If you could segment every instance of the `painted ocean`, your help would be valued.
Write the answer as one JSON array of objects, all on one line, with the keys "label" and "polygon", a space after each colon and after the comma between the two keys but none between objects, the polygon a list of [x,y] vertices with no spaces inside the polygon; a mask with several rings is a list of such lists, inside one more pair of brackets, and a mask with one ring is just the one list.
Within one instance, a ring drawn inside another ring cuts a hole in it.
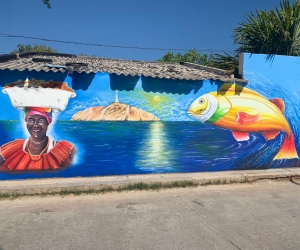
[{"label": "painted ocean", "polygon": [[[274,140],[266,142],[261,134],[250,134],[250,141],[237,142],[233,137],[230,131],[194,122],[88,122],[56,121],[54,130],[50,131],[50,136],[57,140],[68,140],[76,146],[77,152],[74,165],[66,169],[58,171],[24,172],[0,172],[0,180],[11,179],[65,177],[117,175],[160,173],[185,172],[220,171],[229,170],[274,168],[299,164],[298,160],[272,161],[283,142],[284,134],[282,133]],[[26,138],[26,135],[17,135],[15,131],[22,131],[22,126],[19,121],[0,121],[0,128],[2,132],[0,141],[1,145],[17,138]]]}]

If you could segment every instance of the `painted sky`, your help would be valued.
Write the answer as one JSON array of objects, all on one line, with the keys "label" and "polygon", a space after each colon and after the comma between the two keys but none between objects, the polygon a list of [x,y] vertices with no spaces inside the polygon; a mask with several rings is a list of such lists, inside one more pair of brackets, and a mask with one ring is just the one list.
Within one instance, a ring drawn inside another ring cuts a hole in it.
[{"label": "painted sky", "polygon": [[[52,9],[47,9],[40,0],[0,0],[0,33],[64,40],[112,45],[163,48],[172,48],[206,50],[211,50],[219,52],[236,48],[233,44],[232,31],[237,24],[245,20],[246,14],[256,9],[274,9],[275,6],[279,6],[280,0],[245,0],[241,1],[231,0],[190,0],[186,1],[180,0],[154,0],[150,1],[142,0],[132,0],[122,1],[118,0],[98,1],[51,0]],[[167,51],[153,50],[124,49],[45,42],[28,39],[0,37],[0,53],[8,53],[15,49],[18,44],[47,44],[62,53],[72,53],[76,54],[83,53],[90,55],[94,54],[102,57],[126,59],[146,60],[151,61],[161,58]]]},{"label": "painted sky", "polygon": [[[144,91],[142,84],[142,78],[140,78],[136,84],[133,91],[118,91],[118,98],[120,102],[138,108],[155,115],[161,120],[166,121],[193,121],[188,115],[187,112],[188,107],[196,98],[202,94],[217,90],[217,85],[213,84],[208,80],[205,80],[201,89],[195,94],[193,89],[189,94],[176,94],[153,92],[152,91],[148,92]],[[110,79],[109,74],[97,72],[87,90],[76,90],[76,97],[71,99],[70,100],[67,109],[59,114],[59,120],[70,120],[74,114],[93,106],[107,106],[115,101],[116,95],[116,91],[112,90],[110,84]],[[68,76],[65,80],[72,87],[72,81]]]}]

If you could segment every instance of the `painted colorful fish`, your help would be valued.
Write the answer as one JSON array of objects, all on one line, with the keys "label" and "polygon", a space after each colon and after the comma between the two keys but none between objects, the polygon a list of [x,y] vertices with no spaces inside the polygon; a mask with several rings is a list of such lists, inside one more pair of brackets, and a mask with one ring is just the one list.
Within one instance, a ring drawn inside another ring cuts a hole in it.
[{"label": "painted colorful fish", "polygon": [[285,106],[283,100],[279,98],[268,100],[264,97],[256,92],[236,84],[228,84],[226,83],[221,86],[218,92],[212,92],[202,95],[193,102],[188,109],[188,114],[200,122],[214,125],[221,128],[231,130],[234,137],[237,141],[244,141],[249,139],[249,132],[259,132],[268,140],[274,139],[281,131],[285,131],[286,135],[282,147],[274,159],[286,159],[299,158],[295,147],[294,136],[287,120],[284,115]]}]

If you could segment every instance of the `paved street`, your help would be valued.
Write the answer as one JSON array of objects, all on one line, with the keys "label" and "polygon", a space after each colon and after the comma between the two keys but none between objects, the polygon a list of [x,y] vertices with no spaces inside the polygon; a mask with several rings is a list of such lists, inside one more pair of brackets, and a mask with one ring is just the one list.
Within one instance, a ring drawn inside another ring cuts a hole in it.
[{"label": "paved street", "polygon": [[163,190],[158,192],[154,191],[140,191],[77,196],[55,197],[34,197],[0,201],[0,250],[29,249],[133,249],[186,249],[287,249],[300,249],[300,180],[293,183],[286,181],[274,181],[266,180],[252,184],[220,185],[194,188]]}]

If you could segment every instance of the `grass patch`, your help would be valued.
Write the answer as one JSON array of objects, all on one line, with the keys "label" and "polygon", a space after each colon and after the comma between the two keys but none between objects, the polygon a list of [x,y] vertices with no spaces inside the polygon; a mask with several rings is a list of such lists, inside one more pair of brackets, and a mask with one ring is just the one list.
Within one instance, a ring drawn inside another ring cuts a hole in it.
[{"label": "grass patch", "polygon": [[141,182],[135,183],[131,183],[121,186],[120,185],[117,189],[118,192],[126,191],[139,190],[158,190],[162,189],[179,188],[194,187],[198,186],[198,183],[194,181],[189,181],[183,180],[185,181],[180,181],[160,182],[155,182],[147,183]]},{"label": "grass patch", "polygon": [[16,193],[10,193],[12,194],[6,193],[0,193],[0,200],[6,199],[10,199],[12,200],[17,198],[21,196],[25,196],[24,195]]},{"label": "grass patch", "polygon": [[32,194],[16,193],[0,193],[0,200],[5,200],[10,199],[12,200],[21,197],[39,196],[40,197],[59,195],[59,196],[64,197],[70,195],[78,196],[81,195],[98,194],[102,194],[112,192],[119,192],[139,190],[149,190],[156,191],[164,189],[179,188],[183,188],[203,186],[216,185],[234,184],[241,183],[247,183],[250,181],[246,178],[238,181],[236,180],[230,180],[228,181],[225,179],[222,180],[218,179],[214,181],[210,180],[205,181],[204,183],[200,183],[196,181],[192,180],[171,181],[165,182],[154,182],[146,183],[144,182],[130,183],[122,185],[108,186],[104,185],[96,188],[91,188],[86,190],[82,190],[77,188],[72,189],[68,188],[69,189],[63,189],[59,191],[52,191]]}]

